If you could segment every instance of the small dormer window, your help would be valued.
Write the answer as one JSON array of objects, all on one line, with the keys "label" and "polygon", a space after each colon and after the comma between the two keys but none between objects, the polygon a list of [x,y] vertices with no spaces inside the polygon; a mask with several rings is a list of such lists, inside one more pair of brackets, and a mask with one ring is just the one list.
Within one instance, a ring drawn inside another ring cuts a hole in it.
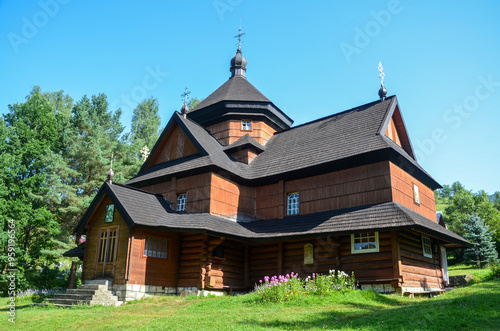
[{"label": "small dormer window", "polygon": [[187,197],[187,193],[182,193],[184,194],[179,194],[177,197],[177,203],[176,210],[181,212],[186,210]]},{"label": "small dormer window", "polygon": [[104,221],[105,223],[109,223],[113,222],[114,218],[114,204],[110,204],[106,206],[105,218]]},{"label": "small dormer window", "polygon": [[299,194],[298,192],[295,192],[287,194],[287,215],[294,215],[299,214]]},{"label": "small dormer window", "polygon": [[242,123],[242,130],[249,131],[251,130],[251,121],[247,120],[243,120]]}]

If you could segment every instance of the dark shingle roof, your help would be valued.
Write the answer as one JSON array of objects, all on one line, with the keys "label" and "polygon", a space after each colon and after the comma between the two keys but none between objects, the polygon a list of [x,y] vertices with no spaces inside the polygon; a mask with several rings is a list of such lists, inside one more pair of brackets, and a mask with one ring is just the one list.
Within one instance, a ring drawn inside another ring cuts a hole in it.
[{"label": "dark shingle roof", "polygon": [[206,98],[191,111],[194,112],[198,110],[222,101],[244,101],[267,102],[271,101],[266,97],[245,78],[240,76],[234,76],[227,81]]},{"label": "dark shingle roof", "polygon": [[223,148],[225,152],[233,151],[234,150],[240,148],[248,147],[252,146],[254,148],[258,151],[264,151],[265,147],[260,144],[252,137],[248,134],[246,134],[231,144]]},{"label": "dark shingle roof", "polygon": [[[244,241],[260,241],[318,236],[322,234],[345,234],[366,231],[379,231],[401,229],[412,229],[433,235],[451,243],[462,245],[469,244],[464,239],[434,222],[413,211],[394,202],[304,215],[291,216],[283,219],[262,220],[240,223],[229,220],[206,213],[179,213],[172,211],[168,203],[161,196],[122,185],[105,183],[89,209],[90,213],[104,192],[108,194],[129,226],[140,226],[158,228],[173,231],[184,232],[205,233],[223,236]],[[87,219],[83,217],[74,232],[81,231]]]},{"label": "dark shingle roof", "polygon": [[265,146],[265,150],[248,165],[234,162],[223,153],[224,147],[203,128],[188,118],[184,119],[176,113],[174,117],[184,125],[209,155],[208,159],[202,156],[171,161],[151,168],[145,173],[141,173],[126,184],[133,184],[163,176],[176,174],[183,171],[209,166],[216,166],[231,173],[237,177],[248,181],[269,179],[298,171],[304,171],[309,168],[323,166],[337,162],[341,162],[356,157],[366,160],[373,156],[366,156],[377,153],[392,154],[393,161],[403,168],[408,165],[417,170],[413,175],[433,189],[441,186],[402,148],[385,136],[384,132],[380,131],[390,112],[397,104],[397,98],[393,96],[387,98],[383,101],[376,101],[330,116],[320,119],[277,133],[271,138]]}]

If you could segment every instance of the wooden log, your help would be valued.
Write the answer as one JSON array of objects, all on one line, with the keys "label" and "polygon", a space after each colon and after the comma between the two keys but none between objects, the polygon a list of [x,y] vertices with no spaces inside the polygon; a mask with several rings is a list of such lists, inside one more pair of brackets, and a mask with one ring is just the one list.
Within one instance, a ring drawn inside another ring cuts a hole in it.
[{"label": "wooden log", "polygon": [[437,269],[431,268],[433,269],[428,268],[424,268],[413,266],[403,265],[402,270],[403,272],[427,276],[436,277],[442,277],[441,268]]},{"label": "wooden log", "polygon": [[341,258],[341,262],[343,266],[346,263],[364,262],[368,261],[372,261],[391,260],[392,258],[392,251],[390,252],[366,253],[353,254],[346,256],[342,256]]},{"label": "wooden log", "polygon": [[419,274],[415,274],[407,272],[403,272],[403,278],[405,282],[408,281],[414,281],[427,282],[440,283],[438,282],[442,279],[440,277],[432,276],[428,276]]},{"label": "wooden log", "polygon": [[272,270],[276,270],[277,273],[278,267],[276,261],[275,263],[267,264],[262,264],[251,266],[250,265],[250,269],[251,273],[253,271]]},{"label": "wooden log", "polygon": [[420,254],[416,254],[408,251],[402,248],[401,249],[401,256],[405,258],[408,258],[424,262],[434,265],[438,263],[437,261],[431,258],[426,257]]},{"label": "wooden log", "polygon": [[355,263],[347,263],[343,264],[343,268],[347,270],[359,270],[370,269],[391,268],[392,270],[392,260],[383,260],[379,261],[374,261]]},{"label": "wooden log", "polygon": [[272,244],[274,245],[256,246],[252,246],[250,250],[251,255],[253,256],[263,253],[261,254],[266,254],[273,253],[277,254],[278,250],[278,245],[276,244]]}]

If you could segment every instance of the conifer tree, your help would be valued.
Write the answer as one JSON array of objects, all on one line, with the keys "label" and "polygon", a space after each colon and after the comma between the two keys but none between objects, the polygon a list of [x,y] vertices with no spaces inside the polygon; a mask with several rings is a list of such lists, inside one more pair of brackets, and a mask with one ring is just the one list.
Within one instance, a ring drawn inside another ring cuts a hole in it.
[{"label": "conifer tree", "polygon": [[473,214],[464,225],[465,234],[464,238],[470,241],[474,245],[470,248],[466,249],[464,255],[466,264],[471,265],[475,265],[477,262],[476,250],[479,254],[479,259],[481,267],[496,262],[498,258],[498,254],[488,225],[485,225],[484,220],[479,217],[477,213],[473,213]]}]

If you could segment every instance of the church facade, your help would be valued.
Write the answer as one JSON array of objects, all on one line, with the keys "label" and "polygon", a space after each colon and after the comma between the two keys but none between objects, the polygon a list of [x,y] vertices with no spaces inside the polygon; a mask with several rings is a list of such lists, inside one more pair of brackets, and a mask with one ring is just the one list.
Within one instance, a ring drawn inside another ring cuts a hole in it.
[{"label": "church facade", "polygon": [[185,103],[180,113],[175,112],[136,177],[122,185],[113,183],[111,177],[105,182],[75,229],[78,245],[82,236],[86,237],[83,261],[83,281],[110,277],[119,299],[135,299],[147,293],[218,292],[248,291],[264,277],[294,272],[302,276],[334,270],[354,273],[361,287],[386,292],[442,291],[447,284],[446,249],[468,245],[467,241],[447,229],[437,221],[433,190],[441,186],[417,163],[396,96],[386,97],[382,86],[379,100],[292,128],[293,121],[245,78],[246,62],[240,46],[231,61],[231,78],[189,112]]}]

